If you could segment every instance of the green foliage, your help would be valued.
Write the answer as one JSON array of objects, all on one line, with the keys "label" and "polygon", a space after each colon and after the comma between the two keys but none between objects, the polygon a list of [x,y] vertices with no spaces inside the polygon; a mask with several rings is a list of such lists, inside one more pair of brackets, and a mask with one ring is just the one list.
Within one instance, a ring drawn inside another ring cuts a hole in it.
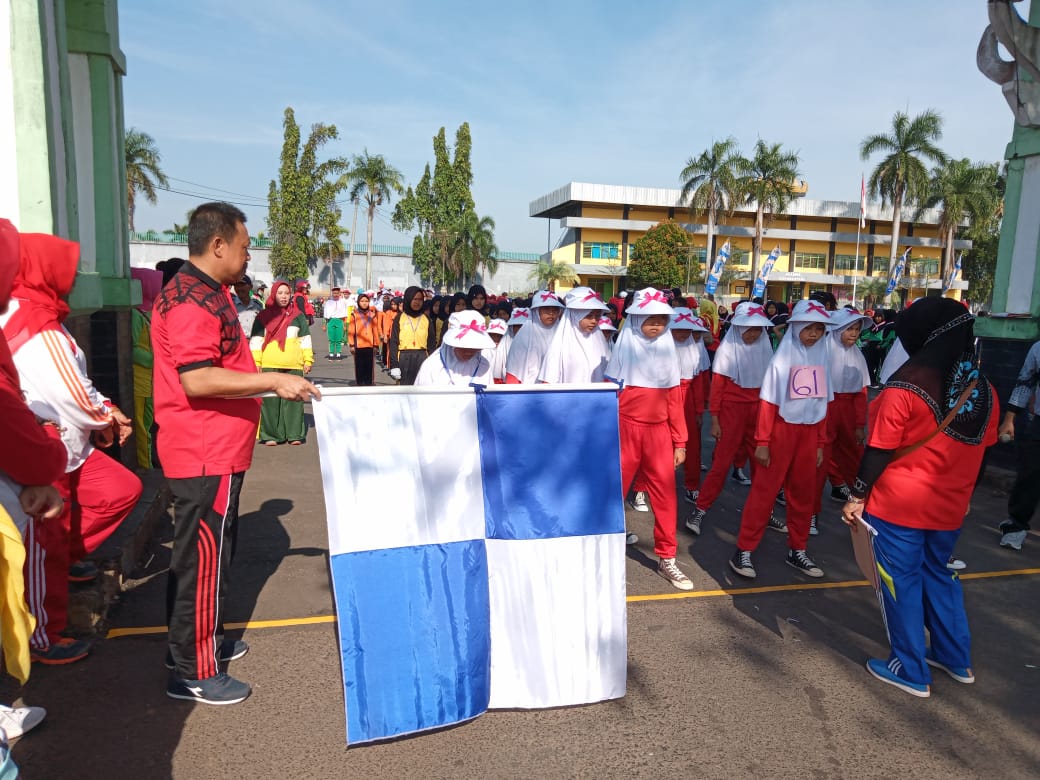
[{"label": "green foliage", "polygon": [[556,284],[561,283],[572,285],[578,284],[579,278],[577,273],[568,265],[543,260],[538,262],[534,270],[529,274],[528,278],[535,283],[539,289],[555,290]]},{"label": "green foliage", "polygon": [[320,257],[330,261],[344,252],[341,237],[345,231],[338,225],[342,214],[335,197],[350,183],[344,175],[348,167],[347,161],[341,157],[334,157],[322,162],[318,162],[318,153],[327,142],[339,138],[335,125],[314,124],[306,142],[301,148],[301,133],[292,108],[285,109],[283,122],[284,136],[278,180],[269,182],[268,228],[272,240],[271,269],[274,276],[291,280],[308,277],[308,268],[315,267]]},{"label": "green foliage", "polygon": [[[691,219],[702,213],[707,215],[707,256],[711,255],[715,227],[720,213],[731,214],[737,199],[737,167],[741,158],[737,149],[736,140],[731,137],[721,141],[714,141],[711,147],[705,150],[696,158],[690,157],[680,175],[682,186],[679,205],[689,205]],[[687,274],[687,286],[691,277]]]},{"label": "green foliage", "polygon": [[395,168],[381,155],[370,155],[366,148],[362,155],[353,155],[346,179],[351,183],[350,198],[352,202],[363,201],[366,207],[367,219],[366,270],[365,287],[372,288],[371,269],[374,218],[378,208],[385,202],[389,202],[393,195],[404,192],[403,177],[400,171]]},{"label": "green foliage", "polygon": [[472,140],[468,123],[463,123],[456,132],[453,156],[447,144],[445,128],[441,127],[433,140],[434,159],[432,173],[428,163],[416,189],[409,188],[394,210],[393,223],[398,230],[417,230],[418,234],[413,241],[413,260],[421,275],[437,284],[466,281],[481,270],[493,273],[497,267],[493,219],[477,214],[471,190],[473,175],[471,157]]},{"label": "green foliage", "polygon": [[864,301],[864,309],[872,308],[881,301],[887,288],[887,278],[879,277],[868,277],[857,282],[856,289],[857,296]]},{"label": "green foliage", "polygon": [[150,203],[155,204],[157,200],[156,187],[164,188],[170,185],[160,166],[161,157],[154,140],[149,134],[132,127],[126,130],[124,138],[124,154],[127,182],[128,227],[131,232],[135,230],[134,219],[137,195],[141,195]]},{"label": "green foliage", "polygon": [[762,251],[762,240],[764,232],[764,219],[766,214],[783,213],[794,198],[793,184],[798,176],[799,156],[796,152],[787,151],[778,143],[770,145],[760,139],[756,142],[752,158],[741,158],[734,163],[739,175],[736,181],[737,197],[747,205],[754,205],[756,209],[755,230],[749,279],[756,279]]},{"label": "green foliage", "polygon": [[634,244],[631,257],[627,268],[629,283],[638,288],[650,286],[665,288],[671,288],[682,284],[685,266],[691,255],[691,237],[686,231],[674,222],[663,222],[651,228]]}]

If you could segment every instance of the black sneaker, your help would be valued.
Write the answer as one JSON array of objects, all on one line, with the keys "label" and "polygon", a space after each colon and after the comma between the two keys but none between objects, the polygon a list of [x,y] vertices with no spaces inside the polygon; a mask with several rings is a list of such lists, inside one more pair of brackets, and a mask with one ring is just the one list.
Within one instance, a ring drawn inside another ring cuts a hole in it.
[{"label": "black sneaker", "polygon": [[832,488],[830,496],[832,500],[842,503],[846,503],[851,497],[850,491],[847,485],[843,484]]},{"label": "black sneaker", "polygon": [[686,489],[684,495],[687,502],[695,504],[699,496],[699,489],[693,490]]},{"label": "black sneaker", "polygon": [[767,527],[771,530],[781,533],[788,533],[788,527],[785,520],[778,518],[773,514],[771,514],[768,523]]},{"label": "black sneaker", "polygon": [[787,503],[784,489],[780,489],[776,497],[775,502],[778,506],[786,507]]},{"label": "black sneaker", "polygon": [[200,680],[192,680],[173,678],[168,683],[166,694],[171,698],[184,700],[213,705],[225,705],[234,704],[244,701],[251,693],[251,686],[247,683],[237,680],[222,672],[212,677]]},{"label": "black sneaker", "polygon": [[702,523],[707,511],[695,506],[690,515],[685,522],[685,525],[688,530],[695,535],[700,535]]},{"label": "black sneaker", "polygon": [[817,566],[807,554],[806,550],[789,550],[786,560],[787,564],[797,569],[808,576],[815,578],[822,578],[824,574],[823,570]]},{"label": "black sneaker", "polygon": [[[224,639],[221,644],[220,651],[218,655],[218,662],[225,663],[240,659],[249,652],[249,646],[244,640]],[[171,671],[175,669],[175,665],[171,654],[168,649],[164,666]]]},{"label": "black sneaker", "polygon": [[817,515],[814,513],[811,517],[810,527],[809,534],[812,536],[818,536],[819,532],[817,525]]},{"label": "black sneaker", "polygon": [[751,560],[751,553],[748,551],[742,551],[738,549],[729,562],[729,564],[735,573],[743,577],[750,579],[754,579],[757,575]]},{"label": "black sneaker", "polygon": [[752,484],[751,480],[747,477],[742,468],[734,468],[731,474],[731,480],[743,486],[749,486]]}]

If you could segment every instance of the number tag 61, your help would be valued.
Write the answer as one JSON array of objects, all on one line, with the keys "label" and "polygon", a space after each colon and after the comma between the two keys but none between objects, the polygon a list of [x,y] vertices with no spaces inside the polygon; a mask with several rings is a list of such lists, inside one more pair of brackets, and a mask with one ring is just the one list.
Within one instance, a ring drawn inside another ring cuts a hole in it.
[{"label": "number tag 61", "polygon": [[824,367],[816,365],[801,365],[790,368],[789,391],[789,399],[825,398],[827,394],[827,379]]}]

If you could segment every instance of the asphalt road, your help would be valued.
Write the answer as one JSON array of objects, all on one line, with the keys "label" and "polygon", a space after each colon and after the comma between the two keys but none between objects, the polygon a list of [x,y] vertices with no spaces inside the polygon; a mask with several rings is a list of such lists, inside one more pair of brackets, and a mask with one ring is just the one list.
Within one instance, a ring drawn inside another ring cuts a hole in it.
[{"label": "asphalt road", "polygon": [[[848,539],[833,503],[809,549],[828,575],[822,582],[806,579],[784,564],[785,539],[768,533],[755,560],[760,574],[753,586],[732,576],[727,565],[747,488],[729,485],[696,540],[681,530],[679,563],[696,584],[693,594],[680,594],[655,573],[650,515],[628,511],[629,524],[644,540],[629,550],[629,690],[623,699],[597,705],[542,711],[492,711],[470,723],[428,734],[349,750],[345,747],[342,687],[329,583],[324,507],[314,433],[304,447],[259,448],[243,492],[238,557],[233,565],[228,617],[252,648],[230,671],[255,685],[253,696],[240,706],[209,707],[170,700],[164,694],[163,592],[169,540],[159,540],[153,561],[113,615],[114,630],[85,662],[62,668],[35,667],[26,689],[16,690],[8,677],[0,692],[0,702],[17,698],[49,708],[48,721],[14,746],[25,778],[552,778],[563,777],[850,778],[915,777],[1035,778],[1040,775],[1040,625],[1040,540],[1035,533],[1020,554],[998,548],[995,524],[1003,516],[1005,497],[988,484],[979,490],[957,553],[969,563],[964,584],[973,633],[976,685],[963,686],[939,674],[930,700],[916,699],[871,679],[862,666],[868,657],[887,653],[884,630],[872,591],[859,585]],[[327,385],[347,383],[354,373],[348,361],[332,365],[320,357],[314,376]],[[358,447],[380,446],[377,423],[371,439]],[[394,513],[394,496],[387,496],[386,512]]]}]

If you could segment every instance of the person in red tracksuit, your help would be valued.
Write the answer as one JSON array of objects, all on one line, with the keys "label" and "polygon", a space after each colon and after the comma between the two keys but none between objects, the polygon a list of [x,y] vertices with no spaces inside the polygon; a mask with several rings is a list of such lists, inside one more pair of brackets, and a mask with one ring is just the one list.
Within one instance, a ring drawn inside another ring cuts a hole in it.
[{"label": "person in red tracksuit", "polygon": [[704,517],[721,492],[729,470],[737,453],[743,449],[753,447],[755,426],[761,384],[773,354],[765,329],[771,325],[761,306],[744,301],[736,307],[731,326],[718,349],[713,362],[709,404],[712,436],[716,439],[711,468],[703,481],[693,510],[686,522],[686,529],[699,536]]},{"label": "person in red tracksuit", "polygon": [[871,319],[853,310],[842,309],[831,313],[833,324],[830,331],[830,368],[834,398],[828,410],[828,430],[829,452],[825,452],[825,459],[820,480],[820,495],[823,489],[822,480],[825,474],[832,487],[831,498],[843,504],[849,499],[849,486],[853,483],[864,452],[867,418],[867,389],[871,382],[865,358],[856,344],[862,329],[870,326]]},{"label": "person in red tracksuit", "polygon": [[814,301],[798,301],[789,319],[789,326],[763,379],[755,433],[756,474],[742,513],[736,551],[730,562],[731,568],[741,577],[754,578],[756,574],[751,558],[773,516],[772,508],[778,490],[784,486],[787,499],[786,529],[790,548],[785,562],[808,576],[818,578],[825,575],[807,553],[817,469],[822,465],[827,434],[826,415],[833,395],[829,364],[829,349],[824,337],[831,318],[823,305]]},{"label": "person in red tracksuit", "polygon": [[679,590],[691,590],[694,584],[676,565],[676,535],[677,513],[674,470],[685,461],[687,433],[683,412],[678,359],[673,340],[667,333],[672,313],[664,293],[651,287],[637,291],[625,325],[614,348],[605,373],[607,378],[620,384],[619,417],[623,497],[638,475],[650,496],[654,511],[654,551],[660,557],[658,572]]},{"label": "person in red tracksuit", "polygon": [[692,310],[684,307],[674,308],[670,329],[679,360],[684,413],[688,434],[687,456],[684,466],[684,481],[685,497],[688,502],[694,503],[698,497],[701,473],[701,424],[705,407],[707,381],[710,375],[710,362],[703,339],[709,331],[702,319],[693,315]]}]

